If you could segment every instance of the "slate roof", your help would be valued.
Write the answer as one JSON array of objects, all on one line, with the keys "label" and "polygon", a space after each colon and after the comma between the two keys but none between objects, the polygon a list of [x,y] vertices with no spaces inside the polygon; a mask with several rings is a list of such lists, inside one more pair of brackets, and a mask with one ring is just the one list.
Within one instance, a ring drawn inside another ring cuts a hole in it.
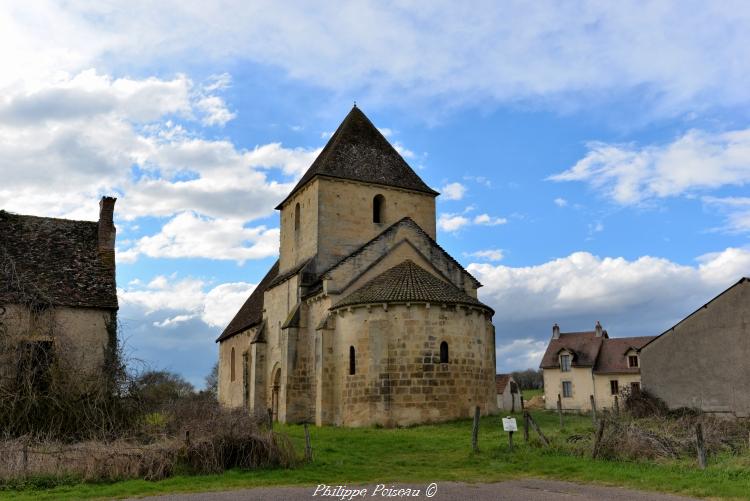
[{"label": "slate roof", "polygon": [[324,176],[404,188],[437,196],[437,192],[426,185],[395,149],[356,105],[355,105],[339,126],[324,148],[291,192],[275,209],[280,209],[289,198],[316,176]]},{"label": "slate roof", "polygon": [[619,338],[612,338],[604,340],[594,370],[597,373],[640,373],[640,367],[632,368],[628,366],[628,362],[626,354],[631,348],[636,350],[636,351],[652,340],[655,336],[640,336],[642,337]]},{"label": "slate roof", "polygon": [[0,304],[33,301],[54,306],[60,306],[114,309],[118,308],[114,267],[102,263],[98,248],[98,222],[93,222],[21,215],[0,211]]},{"label": "slate roof", "polygon": [[594,373],[638,373],[640,368],[629,368],[626,353],[631,348],[638,350],[653,339],[653,336],[647,336],[620,338],[609,338],[605,330],[603,336],[597,337],[595,331],[585,331],[587,332],[560,333],[559,339],[551,339],[540,365],[541,369],[560,369],[559,352],[564,349],[571,352],[573,356],[571,366],[576,367],[591,367]]},{"label": "slate roof", "polygon": [[277,260],[253,291],[237,313],[222,333],[215,341],[220,342],[230,338],[239,332],[260,324],[263,320],[264,294],[273,280],[275,279],[279,272],[279,261]]},{"label": "slate roof", "polygon": [[506,387],[511,378],[511,374],[496,374],[496,380],[495,378],[496,386],[496,394],[500,394],[504,393]]},{"label": "slate roof", "polygon": [[481,307],[492,311],[492,309],[453,285],[440,279],[409,260],[405,261],[385,271],[334,305],[331,309],[362,304],[400,303],[409,302],[425,302],[441,304],[461,304]]}]

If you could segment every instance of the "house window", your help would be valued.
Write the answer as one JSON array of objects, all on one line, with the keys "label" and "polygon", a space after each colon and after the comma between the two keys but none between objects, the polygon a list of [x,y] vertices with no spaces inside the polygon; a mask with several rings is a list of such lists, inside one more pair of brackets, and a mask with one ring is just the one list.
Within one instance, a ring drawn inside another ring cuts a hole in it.
[{"label": "house window", "polygon": [[447,342],[443,341],[440,346],[440,363],[448,363],[449,361],[449,355],[448,346]]},{"label": "house window", "polygon": [[632,382],[631,385],[631,393],[632,395],[636,395],[640,394],[640,383],[638,382]]},{"label": "house window", "polygon": [[566,372],[570,371],[571,370],[570,359],[570,355],[566,354],[565,355],[561,355],[560,359],[561,371]]},{"label": "house window", "polygon": [[235,381],[235,349],[234,346],[231,350],[230,361],[230,381],[233,382]]},{"label": "house window", "polygon": [[373,223],[383,223],[384,221],[383,212],[384,214],[385,199],[383,195],[378,194],[374,197],[373,202]]},{"label": "house window", "polygon": [[295,206],[294,215],[294,229],[296,233],[299,230],[300,226],[300,214],[301,210],[300,205],[298,202]]},{"label": "house window", "polygon": [[639,363],[638,356],[636,355],[630,355],[628,358],[628,366],[631,368],[635,368],[639,367]]},{"label": "house window", "polygon": [[619,385],[618,380],[611,380],[610,383],[611,395],[617,395],[619,392]]},{"label": "house window", "polygon": [[562,384],[562,396],[566,398],[571,398],[572,396],[572,382],[570,381],[563,381]]},{"label": "house window", "polygon": [[355,348],[352,346],[350,346],[349,355],[349,374],[353,376],[356,372],[356,363]]}]

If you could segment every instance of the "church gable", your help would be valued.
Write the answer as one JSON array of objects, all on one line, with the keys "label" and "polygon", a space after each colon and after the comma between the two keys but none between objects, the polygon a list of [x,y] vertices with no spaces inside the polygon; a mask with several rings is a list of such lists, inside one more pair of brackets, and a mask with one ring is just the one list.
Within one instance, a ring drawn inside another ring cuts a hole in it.
[{"label": "church gable", "polygon": [[[364,275],[369,279],[378,271],[384,271],[388,265],[394,265],[398,263],[388,260],[389,253],[396,252],[400,254],[399,262],[405,259],[412,259],[425,265],[438,276],[476,298],[476,289],[482,285],[415,223],[410,218],[404,218],[393,225],[321,274],[325,289],[328,293],[339,294],[345,289],[350,289],[355,282],[361,283],[360,277]],[[383,265],[377,266],[380,261],[385,261]]]}]

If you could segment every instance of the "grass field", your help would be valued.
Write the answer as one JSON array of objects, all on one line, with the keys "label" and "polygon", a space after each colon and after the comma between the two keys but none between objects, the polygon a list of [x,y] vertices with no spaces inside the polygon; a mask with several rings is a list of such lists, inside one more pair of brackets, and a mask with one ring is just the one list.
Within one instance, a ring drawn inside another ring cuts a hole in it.
[{"label": "grass field", "polygon": [[[553,413],[539,411],[532,414],[553,443],[552,449],[542,448],[533,433],[531,443],[525,445],[521,431],[514,436],[515,452],[508,452],[507,434],[502,434],[498,417],[483,418],[480,425],[479,453],[471,453],[471,420],[401,429],[377,429],[311,428],[314,462],[291,470],[232,471],[222,475],[190,477],[174,477],[160,482],[126,481],[109,484],[75,484],[46,490],[30,488],[22,491],[0,491],[0,497],[12,499],[68,499],[139,496],[161,493],[220,490],[257,486],[373,483],[430,482],[451,481],[488,482],[528,476],[604,484],[706,497],[746,499],[750,494],[750,459],[748,455],[712,457],[708,468],[700,472],[691,461],[661,463],[597,461],[567,453],[563,445],[567,436],[574,433],[591,433],[591,420],[585,416],[567,416],[565,429],[558,431],[558,417]],[[291,437],[298,451],[303,452],[304,438],[302,426],[289,425],[276,428]]]},{"label": "grass field", "polygon": [[534,396],[543,395],[544,391],[543,389],[525,389],[521,391],[524,399],[524,401],[528,401],[532,399]]}]

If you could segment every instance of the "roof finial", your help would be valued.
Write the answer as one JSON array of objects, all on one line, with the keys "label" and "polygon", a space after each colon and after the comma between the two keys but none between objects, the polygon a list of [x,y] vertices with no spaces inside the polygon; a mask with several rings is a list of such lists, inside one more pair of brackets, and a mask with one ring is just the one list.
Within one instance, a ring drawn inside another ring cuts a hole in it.
[{"label": "roof finial", "polygon": [[356,100],[354,100],[353,105],[354,108],[357,108],[357,105]]}]

